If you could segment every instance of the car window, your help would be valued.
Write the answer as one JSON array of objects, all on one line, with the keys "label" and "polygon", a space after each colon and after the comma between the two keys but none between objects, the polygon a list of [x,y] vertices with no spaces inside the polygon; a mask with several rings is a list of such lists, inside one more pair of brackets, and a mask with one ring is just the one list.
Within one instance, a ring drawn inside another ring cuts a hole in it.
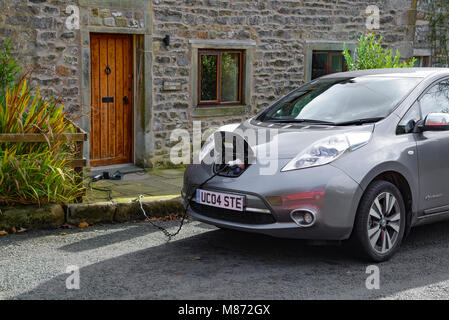
[{"label": "car window", "polygon": [[430,113],[449,113],[449,80],[444,80],[432,86],[420,100],[420,105],[423,118],[424,118]]},{"label": "car window", "polygon": [[399,134],[404,134],[412,132],[408,130],[410,128],[406,128],[407,124],[412,120],[414,120],[416,124],[420,119],[421,121],[421,115],[418,103],[415,103],[407,112],[399,123],[397,127],[396,133]]}]

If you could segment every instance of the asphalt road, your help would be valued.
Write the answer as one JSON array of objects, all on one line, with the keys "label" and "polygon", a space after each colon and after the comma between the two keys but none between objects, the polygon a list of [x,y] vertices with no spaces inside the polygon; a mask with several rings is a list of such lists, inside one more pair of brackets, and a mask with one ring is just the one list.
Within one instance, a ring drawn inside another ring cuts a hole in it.
[{"label": "asphalt road", "polygon": [[[70,230],[68,236],[60,236],[61,230],[49,231],[38,231],[0,237],[0,299],[224,299],[357,299],[376,298],[399,299],[449,299],[449,223],[414,228],[398,254],[389,262],[378,264],[380,272],[380,290],[368,290],[365,285],[367,264],[353,257],[349,247],[320,247],[308,246],[303,241],[278,239],[257,235],[221,230],[196,222],[191,222],[185,226],[180,235],[168,244],[162,234],[146,223],[112,225],[89,228],[81,232]],[[80,290],[70,290],[66,289],[67,268],[71,265],[79,266]],[[169,223],[170,228],[175,229],[177,223]]]}]

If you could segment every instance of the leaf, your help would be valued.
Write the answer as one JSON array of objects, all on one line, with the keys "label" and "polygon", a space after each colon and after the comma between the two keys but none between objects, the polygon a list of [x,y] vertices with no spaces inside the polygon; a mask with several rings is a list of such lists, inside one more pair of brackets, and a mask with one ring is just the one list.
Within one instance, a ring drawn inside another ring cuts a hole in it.
[{"label": "leaf", "polygon": [[3,235],[8,235],[8,232],[4,231],[6,230],[1,230],[0,232],[0,236]]},{"label": "leaf", "polygon": [[56,167],[56,169],[59,173],[64,181],[65,181],[65,177],[64,173],[62,169],[58,167],[57,169]]},{"label": "leaf", "polygon": [[67,233],[64,232],[60,233],[60,236],[66,236],[69,234]]},{"label": "leaf", "polygon": [[86,222],[82,222],[79,224],[79,228],[86,228],[90,225]]}]

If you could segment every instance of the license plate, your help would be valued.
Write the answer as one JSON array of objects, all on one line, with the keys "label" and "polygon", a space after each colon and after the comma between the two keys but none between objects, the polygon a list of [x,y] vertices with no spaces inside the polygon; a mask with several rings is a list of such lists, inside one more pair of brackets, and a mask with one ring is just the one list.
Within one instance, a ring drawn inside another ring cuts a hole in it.
[{"label": "license plate", "polygon": [[197,203],[205,205],[227,209],[231,210],[240,211],[244,211],[245,200],[245,196],[242,196],[225,193],[215,192],[197,189],[196,195],[196,199]]}]

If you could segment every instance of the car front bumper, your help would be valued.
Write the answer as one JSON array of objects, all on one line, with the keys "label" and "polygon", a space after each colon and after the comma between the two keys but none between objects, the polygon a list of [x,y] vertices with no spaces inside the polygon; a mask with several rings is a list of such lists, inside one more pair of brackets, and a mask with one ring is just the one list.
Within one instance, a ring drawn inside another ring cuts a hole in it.
[{"label": "car front bumper", "polygon": [[[251,166],[239,177],[233,178],[217,176],[205,184],[202,189],[219,192],[230,193],[245,195],[247,199],[246,210],[242,212],[214,208],[209,206],[199,205],[193,196],[188,209],[190,216],[200,221],[220,227],[264,234],[282,238],[321,240],[343,240],[348,238],[351,233],[358,204],[363,192],[359,185],[341,170],[331,165],[286,172],[277,171],[274,175],[261,175],[260,167],[256,164]],[[198,186],[214,174],[212,166],[202,165],[194,165],[187,168],[184,178],[183,197],[185,205]],[[292,219],[290,213],[299,209],[312,210],[315,214],[315,223],[309,227],[300,226]],[[279,166],[283,167],[287,161],[280,161]]]}]

